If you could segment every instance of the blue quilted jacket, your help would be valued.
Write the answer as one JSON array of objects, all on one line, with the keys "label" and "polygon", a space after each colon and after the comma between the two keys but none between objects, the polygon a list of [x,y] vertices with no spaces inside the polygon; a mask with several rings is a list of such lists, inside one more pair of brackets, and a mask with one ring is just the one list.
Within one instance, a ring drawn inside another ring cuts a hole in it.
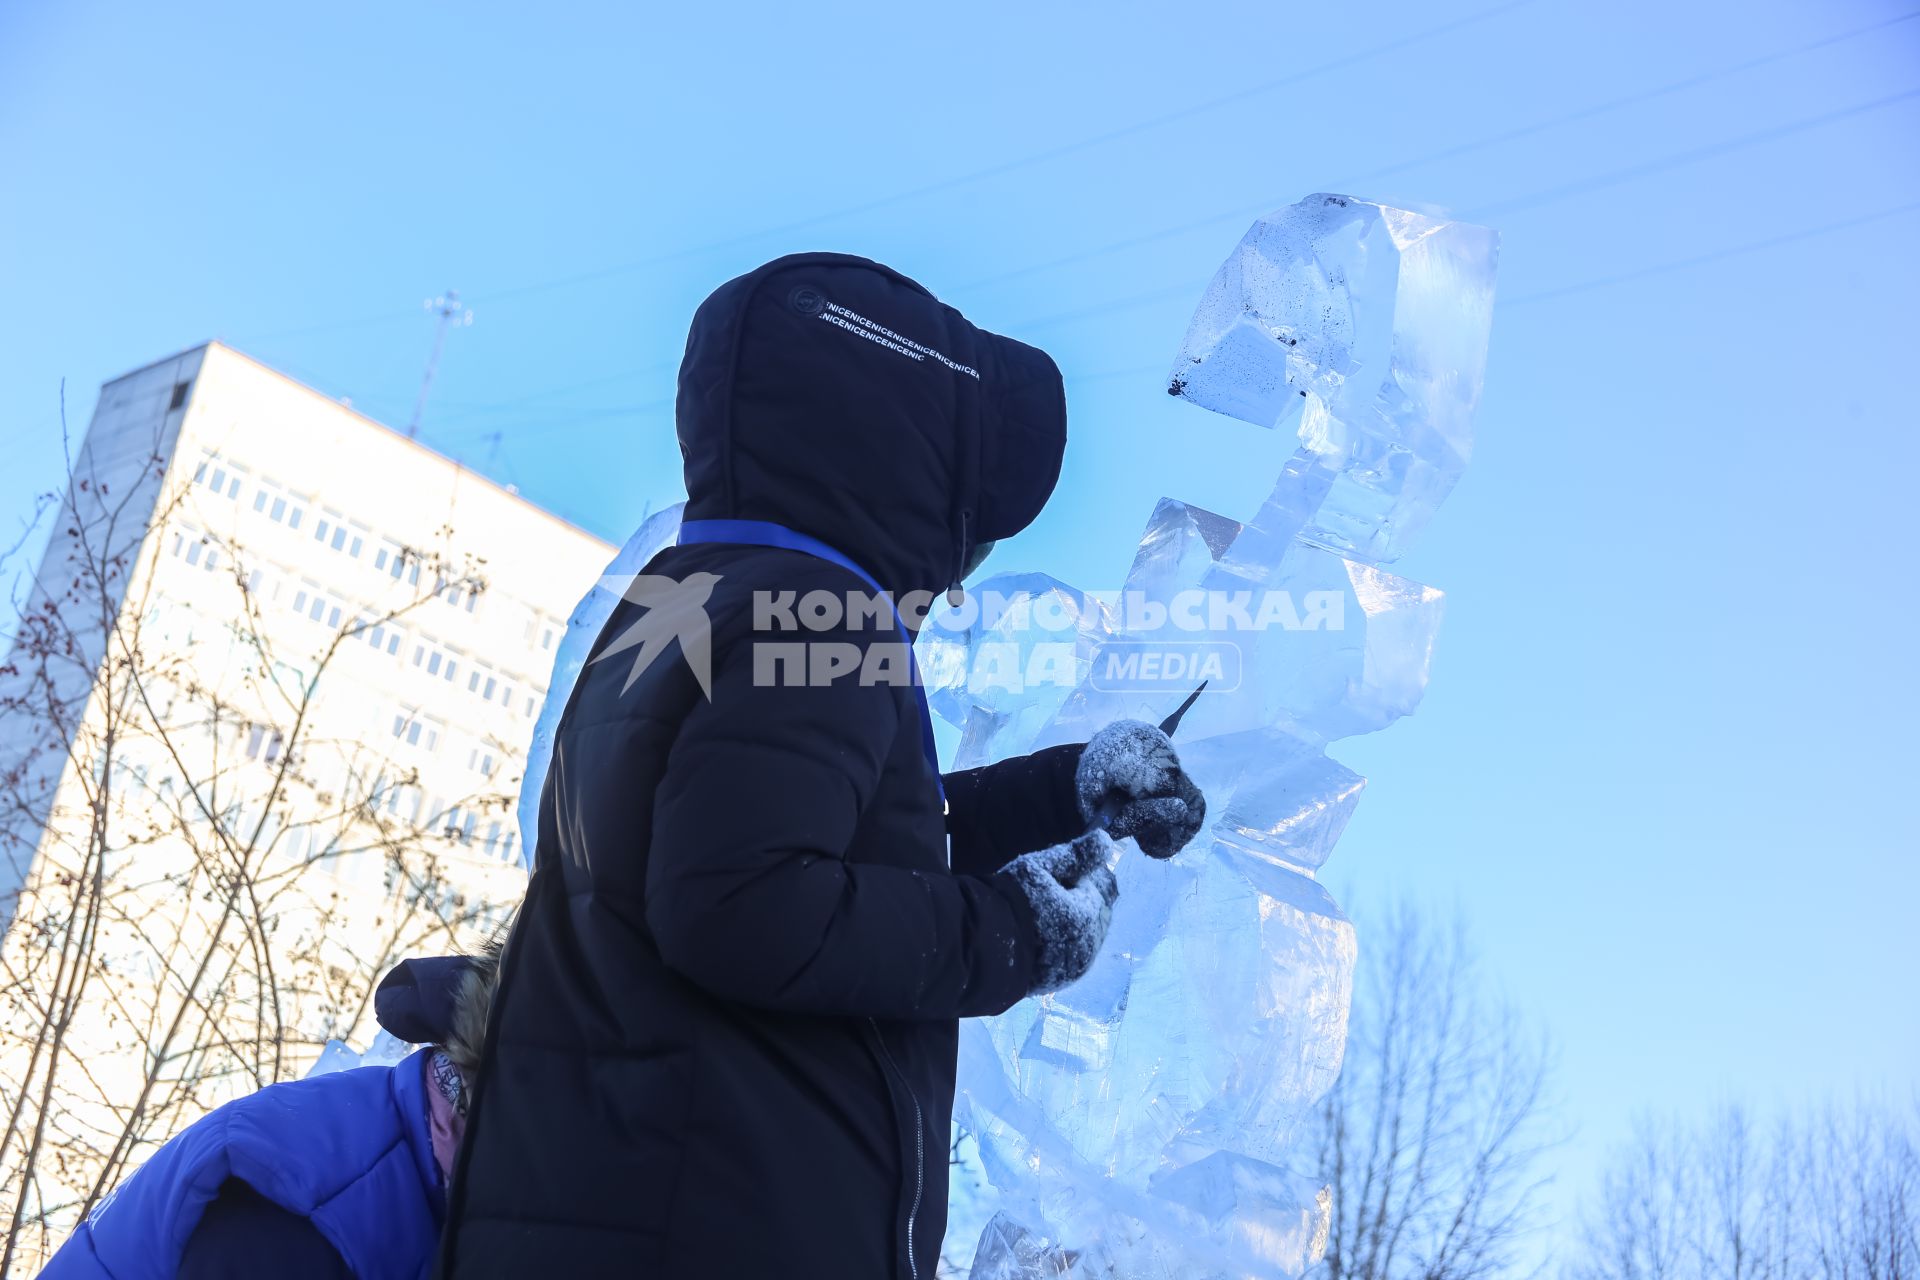
[{"label": "blue quilted jacket", "polygon": [[[431,1145],[422,1051],[391,1067],[367,1067],[271,1086],[213,1111],[171,1140],[99,1205],[41,1273],[42,1280],[172,1280],[192,1232],[228,1177],[242,1179],[267,1200],[310,1221],[337,1250],[359,1280],[418,1280],[428,1274],[444,1216],[444,1193]],[[272,1259],[261,1259],[261,1275],[272,1275]]]}]

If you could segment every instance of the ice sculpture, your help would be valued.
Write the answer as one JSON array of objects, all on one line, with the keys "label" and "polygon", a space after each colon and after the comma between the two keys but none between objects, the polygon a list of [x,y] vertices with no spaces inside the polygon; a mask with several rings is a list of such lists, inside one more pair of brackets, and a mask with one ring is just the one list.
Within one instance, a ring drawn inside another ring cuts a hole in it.
[{"label": "ice sculpture", "polygon": [[[939,617],[922,642],[933,707],[963,730],[957,768],[1084,737],[1120,715],[1158,721],[1205,675],[1210,683],[1177,734],[1184,760],[1209,797],[1211,827],[1172,864],[1125,855],[1114,925],[1094,969],[1067,990],[963,1026],[957,1122],[977,1140],[993,1214],[983,1233],[949,1238],[947,1256],[972,1257],[975,1280],[1299,1275],[1325,1251],[1331,1193],[1289,1161],[1294,1126],[1339,1074],[1355,949],[1352,926],[1315,877],[1356,806],[1364,780],[1325,755],[1329,741],[1382,728],[1419,705],[1441,612],[1441,592],[1386,572],[1457,480],[1467,460],[1490,323],[1497,240],[1494,232],[1339,195],[1315,195],[1258,221],[1216,275],[1196,312],[1169,386],[1170,393],[1266,428],[1296,423],[1301,443],[1264,505],[1244,522],[1168,498],[1152,513],[1119,599],[1105,603],[1041,574],[1004,575],[982,583],[960,617]],[[978,1231],[979,1215],[957,1212],[956,1231]]]},{"label": "ice sculpture", "polygon": [[1490,327],[1497,234],[1488,229],[1336,195],[1314,195],[1258,221],[1215,275],[1194,317],[1169,383],[1169,391],[1198,405],[1263,426],[1283,426],[1299,414],[1302,449],[1268,506],[1283,531],[1290,524],[1308,540],[1376,564],[1395,560],[1460,477],[1470,450],[1470,421],[1478,401]]}]

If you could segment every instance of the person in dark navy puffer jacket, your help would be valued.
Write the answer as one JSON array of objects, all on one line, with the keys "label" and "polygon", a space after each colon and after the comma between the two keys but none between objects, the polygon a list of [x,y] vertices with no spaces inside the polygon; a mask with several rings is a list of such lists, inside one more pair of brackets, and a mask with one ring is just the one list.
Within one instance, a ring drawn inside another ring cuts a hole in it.
[{"label": "person in dark navy puffer jacket", "polygon": [[[1205,808],[1161,731],[1130,721],[1078,743],[941,779],[922,693],[909,681],[866,678],[905,665],[890,612],[799,633],[756,618],[759,603],[888,595],[905,610],[963,579],[990,541],[1011,536],[1036,518],[1057,480],[1067,431],[1062,376],[1045,352],[979,329],[912,280],[865,258],[813,253],[778,259],[720,287],[695,314],[679,379],[678,431],[689,498],[678,544],[659,553],[614,608],[561,716],[539,809],[534,874],[505,954],[441,1252],[443,1279],[636,1276],[652,1280],[933,1280],[946,1219],[948,1145],[959,1017],[993,1014],[1083,974],[1103,938],[1114,896],[1111,835],[1167,857],[1195,835]],[[767,645],[807,651],[799,681]],[[836,679],[813,663],[853,659]]]},{"label": "person in dark navy puffer jacket", "polygon": [[405,963],[384,979],[375,1001],[379,1020],[389,1032],[411,1043],[432,1042],[396,1065],[358,1068],[270,1086],[218,1108],[173,1138],[100,1203],[40,1273],[43,1280],[421,1280],[429,1272],[444,1220],[445,1188],[463,1122],[463,1103],[484,1026],[496,952]]}]

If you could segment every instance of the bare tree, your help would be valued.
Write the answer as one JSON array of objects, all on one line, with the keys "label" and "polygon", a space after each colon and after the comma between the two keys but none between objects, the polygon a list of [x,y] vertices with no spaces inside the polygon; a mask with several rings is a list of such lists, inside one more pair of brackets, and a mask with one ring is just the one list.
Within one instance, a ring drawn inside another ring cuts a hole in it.
[{"label": "bare tree", "polygon": [[[0,1277],[31,1269],[156,1144],[222,1101],[304,1071],[326,1039],[365,1033],[374,983],[395,960],[414,950],[456,948],[502,915],[521,882],[511,867],[491,881],[465,848],[475,814],[511,815],[513,779],[497,773],[448,804],[426,803],[401,733],[329,713],[329,698],[379,637],[437,597],[485,589],[477,567],[431,551],[411,551],[414,571],[384,605],[322,618],[289,653],[262,611],[287,606],[268,560],[187,520],[187,486],[158,451],[111,487],[89,465],[72,465],[47,566],[17,614],[0,680],[0,922],[0,1191],[7,1214]],[[157,587],[156,563],[171,553],[201,569],[187,598]]]},{"label": "bare tree", "polygon": [[1862,1104],[1787,1117],[1763,1131],[1741,1107],[1727,1107],[1701,1125],[1642,1120],[1633,1139],[1614,1158],[1568,1274],[1570,1280],[1897,1280],[1920,1276],[1920,1117],[1914,1109]]},{"label": "bare tree", "polygon": [[1542,1128],[1549,1055],[1544,1040],[1528,1033],[1515,1013],[1489,997],[1461,927],[1437,929],[1404,904],[1364,934],[1344,1069],[1302,1140],[1334,1194],[1327,1254],[1318,1273],[1330,1280],[1460,1280],[1510,1271],[1534,1217],[1543,1180],[1535,1171],[1548,1142]]}]

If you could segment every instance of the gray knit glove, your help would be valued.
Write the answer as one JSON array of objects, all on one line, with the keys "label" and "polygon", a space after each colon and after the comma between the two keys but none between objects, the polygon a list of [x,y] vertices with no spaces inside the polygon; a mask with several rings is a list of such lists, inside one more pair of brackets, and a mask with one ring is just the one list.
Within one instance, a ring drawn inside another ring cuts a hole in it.
[{"label": "gray knit glove", "polygon": [[1193,840],[1205,823],[1206,807],[1204,796],[1183,769],[1168,734],[1142,721],[1126,720],[1106,725],[1086,744],[1077,767],[1076,786],[1082,817],[1105,828],[1115,840],[1133,837],[1143,851],[1154,858],[1168,859]]},{"label": "gray knit glove", "polygon": [[1042,994],[1064,988],[1084,974],[1092,963],[1108,931],[1118,891],[1117,880],[1109,865],[1114,846],[1107,833],[1097,828],[1069,842],[1017,857],[992,877],[1005,891],[1023,896],[1031,908],[1039,941],[1029,994]]}]

